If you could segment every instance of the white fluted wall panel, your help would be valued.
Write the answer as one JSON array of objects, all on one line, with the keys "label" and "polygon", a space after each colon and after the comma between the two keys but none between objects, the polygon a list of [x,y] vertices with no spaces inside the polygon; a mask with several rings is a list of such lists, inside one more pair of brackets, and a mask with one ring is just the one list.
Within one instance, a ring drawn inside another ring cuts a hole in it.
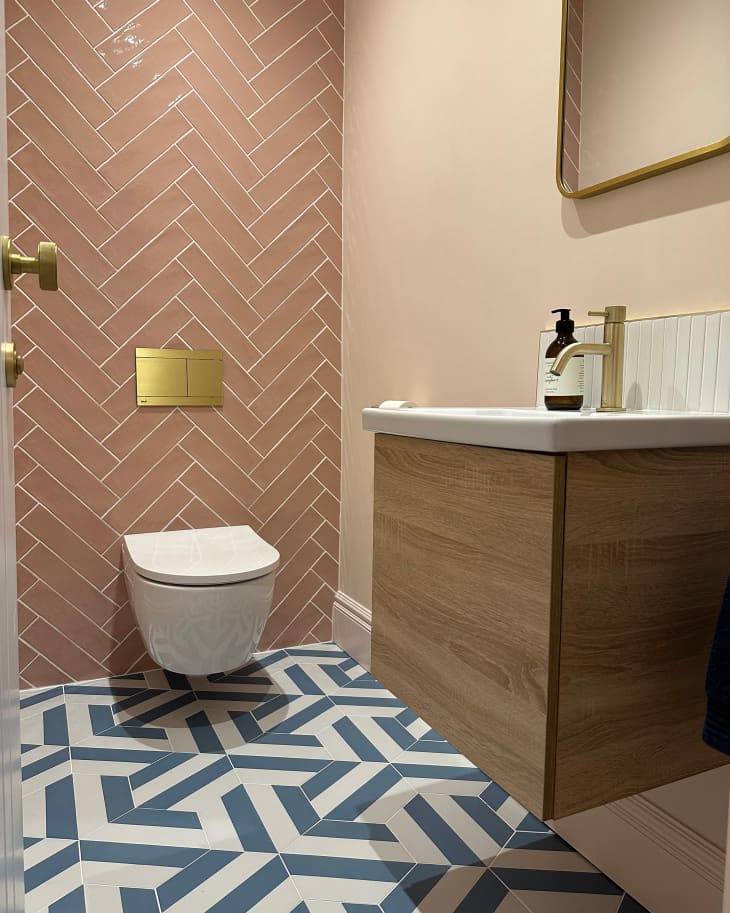
[{"label": "white fluted wall panel", "polygon": [[[712,412],[730,412],[730,310],[682,316],[673,316],[627,321],[626,328],[624,383],[625,406],[629,409],[652,409]],[[584,404],[590,408],[600,405],[601,358],[587,357],[586,362]],[[554,336],[554,329],[540,333],[540,350],[536,405],[543,404],[543,353]],[[577,327],[574,335],[579,341],[598,342],[602,340],[602,324]]]}]

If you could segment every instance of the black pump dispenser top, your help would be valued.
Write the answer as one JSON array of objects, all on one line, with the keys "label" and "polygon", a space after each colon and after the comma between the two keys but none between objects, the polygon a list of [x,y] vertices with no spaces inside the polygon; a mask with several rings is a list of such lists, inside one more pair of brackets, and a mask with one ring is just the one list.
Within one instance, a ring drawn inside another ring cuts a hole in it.
[{"label": "black pump dispenser top", "polygon": [[574,321],[570,317],[570,309],[564,309],[560,308],[552,311],[552,313],[560,313],[560,319],[556,321],[556,331],[559,336],[569,335],[573,333],[575,326]]}]

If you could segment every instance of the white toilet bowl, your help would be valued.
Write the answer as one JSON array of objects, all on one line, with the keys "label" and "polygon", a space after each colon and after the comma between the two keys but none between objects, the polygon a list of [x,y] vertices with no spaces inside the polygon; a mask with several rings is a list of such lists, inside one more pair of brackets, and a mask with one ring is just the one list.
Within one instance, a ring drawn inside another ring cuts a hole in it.
[{"label": "white toilet bowl", "polygon": [[151,657],[165,669],[189,675],[207,675],[239,668],[246,663],[257,647],[272,605],[275,573],[280,557],[278,551],[260,537],[248,526],[239,526],[128,535],[124,537],[123,554],[125,580],[130,601],[145,646]]}]

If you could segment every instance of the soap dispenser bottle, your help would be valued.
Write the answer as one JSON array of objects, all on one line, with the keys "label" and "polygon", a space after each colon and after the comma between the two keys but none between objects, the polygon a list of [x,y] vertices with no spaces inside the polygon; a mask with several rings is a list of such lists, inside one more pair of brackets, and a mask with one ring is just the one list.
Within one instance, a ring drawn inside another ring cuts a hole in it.
[{"label": "soap dispenser bottle", "polygon": [[552,313],[559,313],[561,318],[556,321],[556,337],[546,349],[544,367],[544,402],[548,410],[578,411],[582,408],[584,396],[584,357],[581,355],[571,358],[561,376],[551,374],[550,369],[555,359],[563,348],[577,341],[573,335],[575,323],[570,317],[570,309],[555,309]]}]

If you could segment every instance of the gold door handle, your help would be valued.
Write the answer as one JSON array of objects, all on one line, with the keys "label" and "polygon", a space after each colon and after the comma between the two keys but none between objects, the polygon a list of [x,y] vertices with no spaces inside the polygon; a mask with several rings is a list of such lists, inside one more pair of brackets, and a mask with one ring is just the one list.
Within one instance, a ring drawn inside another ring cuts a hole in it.
[{"label": "gold door handle", "polygon": [[1,243],[3,283],[6,290],[11,290],[13,286],[13,276],[24,273],[36,273],[39,278],[39,285],[42,290],[58,291],[57,272],[57,246],[54,242],[43,241],[39,243],[37,257],[28,257],[12,252],[12,239],[8,236],[2,236]]},{"label": "gold door handle", "polygon": [[14,342],[3,342],[1,347],[4,364],[6,386],[15,388],[18,377],[24,372],[24,358],[17,353],[16,347]]}]

